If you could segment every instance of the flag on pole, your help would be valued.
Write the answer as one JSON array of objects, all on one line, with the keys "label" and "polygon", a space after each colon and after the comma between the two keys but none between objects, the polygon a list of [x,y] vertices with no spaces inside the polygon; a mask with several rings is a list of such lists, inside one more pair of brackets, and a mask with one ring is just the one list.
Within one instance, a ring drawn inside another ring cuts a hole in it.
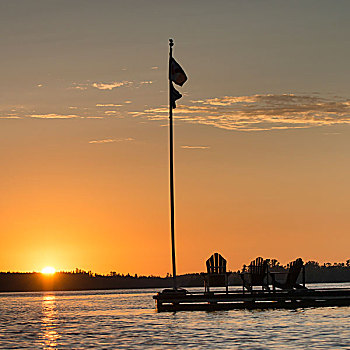
[{"label": "flag on pole", "polygon": [[177,91],[174,87],[172,81],[171,84],[171,106],[174,110],[176,107],[176,100],[180,99],[182,96],[182,94]]},{"label": "flag on pole", "polygon": [[174,82],[176,84],[180,86],[181,86],[186,82],[187,78],[187,77],[184,71],[181,67],[175,60],[172,56],[170,59],[170,80]]}]

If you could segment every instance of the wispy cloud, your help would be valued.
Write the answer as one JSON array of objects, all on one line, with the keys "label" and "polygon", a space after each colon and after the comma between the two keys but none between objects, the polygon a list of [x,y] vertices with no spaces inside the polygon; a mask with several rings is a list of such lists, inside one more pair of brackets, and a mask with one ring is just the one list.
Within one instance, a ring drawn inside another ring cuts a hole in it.
[{"label": "wispy cloud", "polygon": [[84,118],[77,115],[65,115],[57,114],[51,113],[53,114],[35,114],[28,116],[32,118],[47,119],[65,119],[80,118]]},{"label": "wispy cloud", "polygon": [[98,82],[93,82],[77,83],[73,83],[70,89],[82,90],[86,90],[90,88],[93,88],[104,91],[110,91],[116,88],[127,87],[139,88],[143,86],[146,86],[154,83],[150,80],[142,81],[129,81],[125,80],[124,81],[120,81]]},{"label": "wispy cloud", "polygon": [[203,150],[210,149],[210,146],[194,146],[184,145],[182,146],[181,147],[181,148],[186,149],[192,149]]},{"label": "wispy cloud", "polygon": [[88,89],[88,88],[90,84],[86,83],[79,84],[77,83],[73,83],[73,87],[72,85],[69,89],[83,90],[83,91]]},{"label": "wispy cloud", "polygon": [[123,105],[121,104],[116,104],[110,103],[108,104],[96,104],[96,107],[120,107]]},{"label": "wispy cloud", "polygon": [[94,82],[92,85],[93,87],[98,89],[101,90],[112,90],[112,89],[120,87],[125,86],[132,84],[133,83],[128,81],[124,81],[120,82],[116,81],[114,82]]},{"label": "wispy cloud", "polygon": [[[308,128],[318,126],[329,126],[339,124],[350,124],[350,100],[335,97],[333,98],[328,98],[311,95],[279,94],[267,94],[263,95],[239,96],[227,96],[202,100],[191,101],[190,105],[180,105],[175,111],[175,118],[179,121],[201,124],[230,130],[253,131],[276,130],[303,128]],[[147,109],[141,112],[130,112],[135,116],[143,117],[152,120],[160,120],[168,118],[168,107],[155,108]]]},{"label": "wispy cloud", "polygon": [[107,115],[107,116],[111,116],[116,117],[116,116],[120,117],[123,115],[118,111],[112,110],[108,110],[103,113]]},{"label": "wispy cloud", "polygon": [[134,138],[128,137],[130,138],[124,138],[110,139],[94,140],[89,141],[90,144],[102,144],[109,143],[130,141],[134,141]]}]

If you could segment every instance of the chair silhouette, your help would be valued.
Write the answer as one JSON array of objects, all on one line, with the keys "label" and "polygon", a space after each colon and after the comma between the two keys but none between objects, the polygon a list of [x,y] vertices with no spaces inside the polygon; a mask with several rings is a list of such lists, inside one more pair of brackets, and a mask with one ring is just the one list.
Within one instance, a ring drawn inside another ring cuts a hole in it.
[{"label": "chair silhouette", "polygon": [[[305,286],[305,270],[303,260],[299,258],[289,264],[289,268],[288,272],[272,272],[270,273],[272,278],[272,284],[275,290],[275,287],[286,290],[299,289],[307,289]],[[280,282],[276,280],[276,274],[287,274],[284,282]],[[298,284],[297,281],[299,275],[302,270],[303,270],[303,285]]]},{"label": "chair silhouette", "polygon": [[253,286],[260,286],[266,290],[270,290],[269,285],[268,277],[268,273],[269,259],[263,259],[262,257],[258,257],[250,263],[248,267],[244,267],[242,273],[240,274],[243,284],[243,292],[245,287],[248,291],[253,291]]},{"label": "chair silhouette", "polygon": [[228,292],[228,277],[229,273],[226,270],[227,261],[218,253],[214,253],[206,262],[207,272],[204,276],[204,282],[205,292],[209,292],[211,287],[226,287],[226,292]]}]

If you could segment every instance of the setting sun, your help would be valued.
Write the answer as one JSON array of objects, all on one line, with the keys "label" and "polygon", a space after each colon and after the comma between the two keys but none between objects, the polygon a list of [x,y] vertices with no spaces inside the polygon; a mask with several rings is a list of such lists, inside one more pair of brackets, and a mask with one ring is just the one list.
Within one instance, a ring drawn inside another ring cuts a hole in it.
[{"label": "setting sun", "polygon": [[55,268],[48,266],[46,267],[44,267],[41,271],[41,273],[46,274],[54,274],[56,272]]}]

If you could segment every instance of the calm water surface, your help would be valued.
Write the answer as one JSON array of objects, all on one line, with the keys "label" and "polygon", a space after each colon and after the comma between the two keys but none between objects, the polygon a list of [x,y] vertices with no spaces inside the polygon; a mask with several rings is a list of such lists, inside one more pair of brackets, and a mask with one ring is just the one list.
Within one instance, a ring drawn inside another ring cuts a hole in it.
[{"label": "calm water surface", "polygon": [[155,290],[113,291],[56,292],[38,293],[24,293],[0,294],[0,349],[132,349],[305,349],[350,349],[350,307],[297,309],[299,310],[237,311],[156,313],[152,297]]}]

